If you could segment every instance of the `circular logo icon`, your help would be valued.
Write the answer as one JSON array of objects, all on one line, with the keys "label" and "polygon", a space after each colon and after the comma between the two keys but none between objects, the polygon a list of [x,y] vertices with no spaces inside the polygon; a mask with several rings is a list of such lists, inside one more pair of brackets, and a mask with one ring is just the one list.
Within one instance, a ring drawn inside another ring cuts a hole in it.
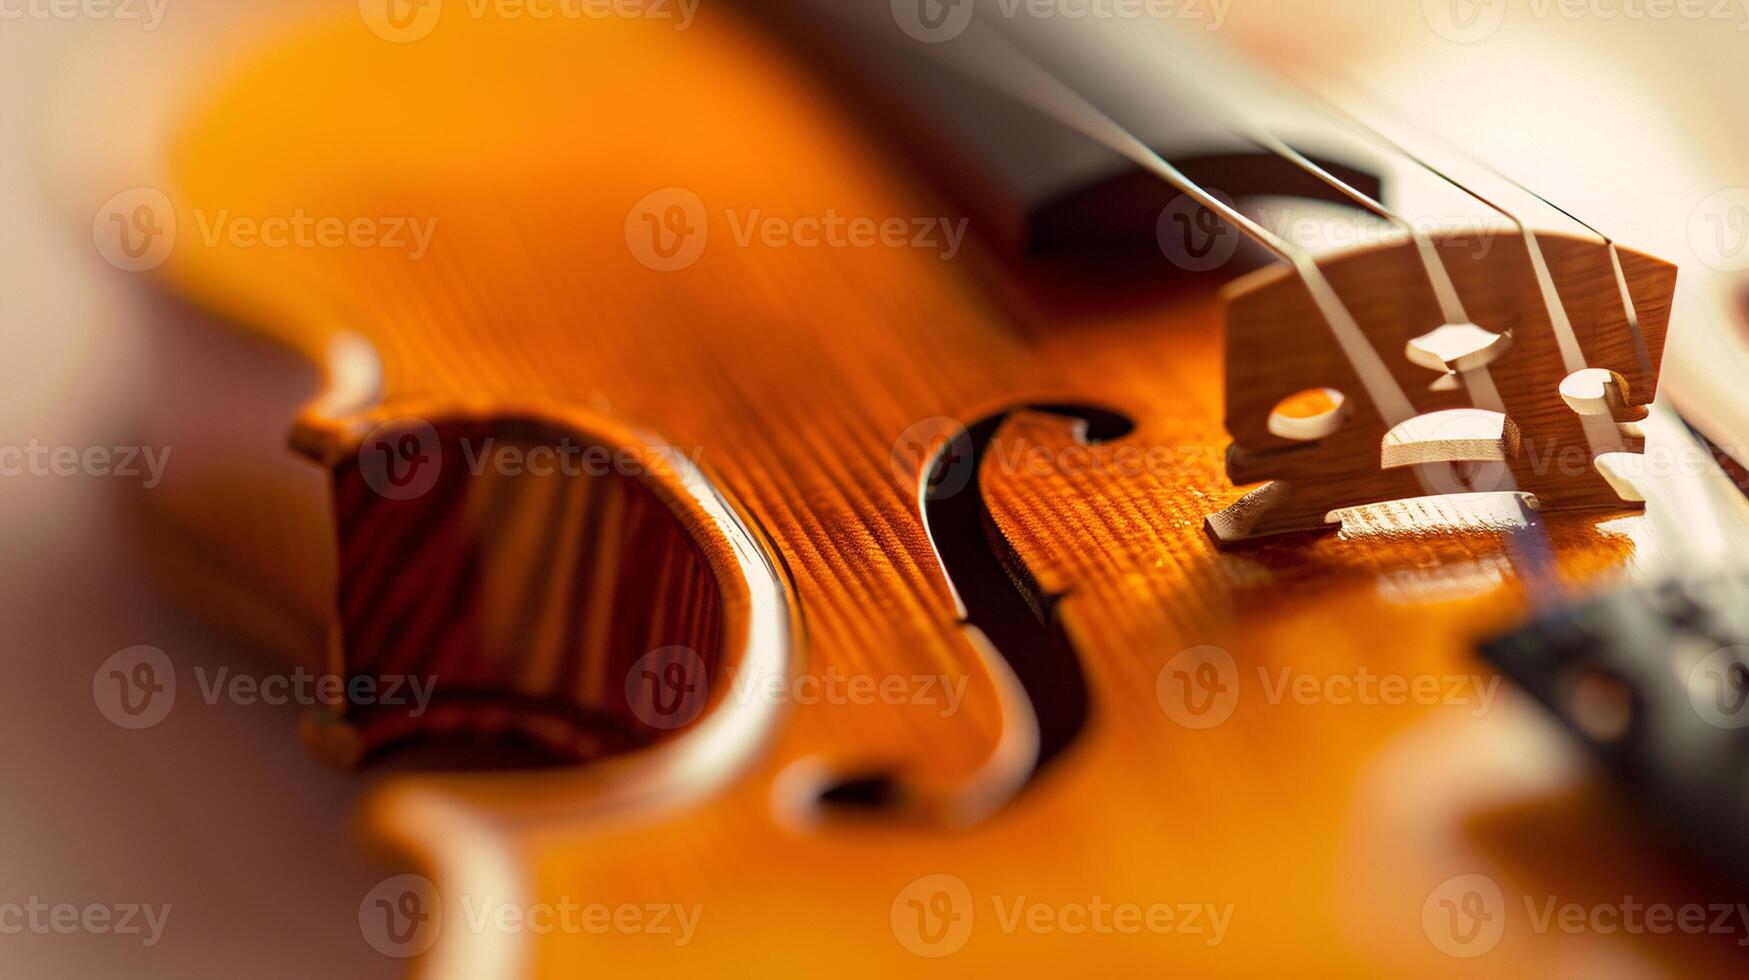
[{"label": "circular logo icon", "polygon": [[923,498],[930,501],[950,498],[965,489],[975,477],[977,468],[970,434],[957,419],[937,416],[922,420],[906,428],[891,447],[889,461],[893,475],[901,487],[909,493],[921,491]]},{"label": "circular logo icon", "polygon": [[113,195],[101,206],[93,220],[93,240],[100,255],[112,266],[127,272],[141,272],[156,268],[169,258],[175,244],[177,223],[176,213],[167,195],[155,188],[137,187]]},{"label": "circular logo icon", "polygon": [[1691,250],[1707,266],[1718,271],[1733,273],[1749,271],[1749,188],[1737,187],[1717,191],[1701,202],[1690,215],[1687,231]]},{"label": "circular logo icon", "polygon": [[1200,730],[1212,728],[1225,722],[1236,709],[1240,694],[1239,671],[1234,658],[1220,646],[1203,645],[1189,648],[1175,655],[1158,672],[1156,686],[1157,699],[1168,717],[1183,727]]},{"label": "circular logo icon", "polygon": [[636,718],[652,728],[667,730],[688,725],[702,713],[708,698],[708,678],[704,661],[696,652],[684,646],[675,645],[656,648],[632,663],[625,679],[626,704]]},{"label": "circular logo icon", "polygon": [[443,0],[359,0],[360,15],[367,27],[380,38],[395,43],[408,43],[422,39],[431,33],[441,16]]},{"label": "circular logo icon", "polygon": [[135,730],[153,727],[165,719],[173,707],[176,695],[175,667],[163,650],[151,646],[137,645],[116,652],[102,662],[92,677],[92,694],[99,711],[112,723],[122,728]]},{"label": "circular logo icon", "polygon": [[962,880],[950,874],[931,874],[914,879],[896,895],[890,907],[890,924],[894,935],[902,946],[913,954],[927,958],[939,958],[951,955],[965,946],[973,927],[974,911],[970,890]]},{"label": "circular logo icon", "polygon": [[[1156,225],[1157,242],[1164,256],[1175,266],[1189,272],[1208,272],[1222,267],[1232,259],[1238,248],[1243,233],[1191,196],[1180,194],[1161,212]],[[1230,207],[1234,206],[1231,197],[1219,191],[1209,191],[1210,195]]]},{"label": "circular logo icon", "polygon": [[1423,0],[1422,7],[1425,20],[1439,37],[1455,43],[1475,43],[1485,40],[1495,34],[1504,23],[1507,0]]},{"label": "circular logo icon", "polygon": [[1696,712],[1709,724],[1722,729],[1738,729],[1749,726],[1749,665],[1749,647],[1731,646],[1717,649],[1701,659],[1689,670],[1686,685],[1690,701]]},{"label": "circular logo icon", "polygon": [[708,215],[702,198],[686,188],[670,187],[647,194],[627,214],[624,230],[626,243],[631,253],[640,263],[653,270],[661,272],[677,271],[691,266],[700,258],[708,241],[709,227]]},{"label": "circular logo icon", "polygon": [[1422,914],[1423,930],[1432,944],[1443,953],[1458,958],[1473,958],[1490,952],[1501,939],[1505,926],[1505,901],[1501,888],[1492,878],[1480,874],[1466,874],[1450,878],[1432,890],[1424,903]]},{"label": "circular logo icon", "polygon": [[423,419],[408,416],[386,421],[371,431],[360,444],[358,452],[359,469],[364,482],[378,494],[391,500],[408,500],[422,496],[434,486],[442,467],[442,445],[435,428]]},{"label": "circular logo icon", "polygon": [[436,942],[441,928],[442,912],[437,889],[429,879],[417,874],[402,874],[384,880],[367,892],[359,906],[358,919],[361,932],[368,944],[384,956],[406,958],[424,953]]},{"label": "circular logo icon", "polygon": [[975,0],[891,0],[891,12],[896,23],[908,36],[925,43],[939,43],[949,41],[959,36],[967,29],[973,16]]}]

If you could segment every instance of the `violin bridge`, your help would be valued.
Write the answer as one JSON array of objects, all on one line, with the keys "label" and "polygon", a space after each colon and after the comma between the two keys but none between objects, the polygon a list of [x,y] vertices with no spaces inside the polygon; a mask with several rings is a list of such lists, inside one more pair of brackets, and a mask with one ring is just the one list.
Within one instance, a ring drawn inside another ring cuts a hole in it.
[{"label": "violin bridge", "polygon": [[[1504,231],[1484,257],[1458,243],[1436,244],[1471,322],[1448,323],[1414,244],[1398,243],[1336,255],[1318,266],[1390,376],[1367,376],[1342,346],[1308,286],[1286,266],[1261,270],[1227,287],[1225,349],[1226,470],[1235,487],[1261,483],[1206,519],[1205,527],[1220,547],[1281,533],[1324,530],[1336,526],[1341,512],[1389,501],[1488,492],[1519,494],[1541,510],[1631,507],[1639,503],[1624,473],[1632,469],[1644,444],[1637,427],[1655,393],[1677,271],[1670,263],[1604,242],[1544,233],[1530,237]],[[1415,414],[1391,416],[1368,396],[1382,382],[1403,392]]]}]

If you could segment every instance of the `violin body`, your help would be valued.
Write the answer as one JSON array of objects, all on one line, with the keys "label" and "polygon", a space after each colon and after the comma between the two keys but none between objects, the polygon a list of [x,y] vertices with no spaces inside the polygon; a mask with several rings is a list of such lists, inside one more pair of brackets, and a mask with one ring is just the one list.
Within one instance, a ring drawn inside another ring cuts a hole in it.
[{"label": "violin body", "polygon": [[[201,380],[198,358],[165,358],[208,454],[160,493],[161,521],[224,570],[205,592],[301,662],[344,673],[432,675],[437,694],[423,718],[337,713],[305,726],[313,750],[341,765],[363,765],[407,745],[499,739],[532,747],[548,766],[505,772],[415,772],[385,777],[366,814],[368,835],[436,885],[443,926],[416,950],[420,976],[726,975],[1257,974],[1547,973],[1563,963],[1625,955],[1670,970],[1724,970],[1737,952],[1714,937],[1538,933],[1520,895],[1598,902],[1628,879],[1636,896],[1703,902],[1718,889],[1572,775],[1566,750],[1471,652],[1528,608],[1498,535],[1488,531],[1295,535],[1219,549],[1204,520],[1245,495],[1227,476],[1222,297],[1213,282],[1103,275],[998,250],[781,37],[741,14],[713,9],[682,33],[652,19],[608,18],[556,31],[534,19],[452,18],[417,44],[388,44],[349,20],[282,39],[203,100],[173,138],[167,188],[184,218],[161,282],[250,339],[221,341],[303,364],[300,387],[224,391]],[[1613,575],[1634,552],[1624,507],[1543,514],[1560,577],[1575,584]],[[405,241],[267,248],[212,226],[244,216],[368,217]],[[1074,659],[1005,665],[1010,641],[976,625],[978,597],[1020,587]],[[1465,874],[1498,882],[1508,925],[1479,962],[1441,889]],[[943,559],[943,538],[967,532],[1002,545],[1020,586]],[[477,924],[492,904],[608,910],[550,930]],[[931,479],[959,480],[991,526],[948,528],[930,520]],[[930,469],[955,423],[998,433],[977,470]],[[691,700],[685,724],[652,723],[629,692],[644,682]],[[585,476],[533,472],[571,444],[624,454]],[[521,466],[456,476],[487,442]],[[437,457],[442,473],[409,493],[400,467]],[[776,682],[765,696],[735,682],[755,667]],[[256,402],[256,428],[222,399]]]}]

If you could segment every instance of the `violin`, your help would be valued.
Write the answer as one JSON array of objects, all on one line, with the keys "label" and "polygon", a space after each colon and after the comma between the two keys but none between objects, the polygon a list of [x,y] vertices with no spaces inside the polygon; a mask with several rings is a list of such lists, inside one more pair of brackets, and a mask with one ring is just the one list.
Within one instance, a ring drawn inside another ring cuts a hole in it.
[{"label": "violin", "polygon": [[[424,977],[1190,974],[1539,975],[1579,962],[1695,973],[1741,965],[1739,945],[1682,917],[1731,908],[1740,834],[1735,726],[1745,689],[1729,545],[1747,524],[1726,449],[1731,412],[1659,394],[1667,346],[1684,330],[1676,264],[1560,211],[1557,174],[1542,191],[1219,48],[1199,25],[1035,16],[966,3],[775,0],[703,9],[654,0],[571,17],[530,17],[519,6],[366,1],[357,13],[279,33],[204,89],[166,139],[162,179],[111,202],[112,261],[141,271],[184,312],[159,332],[155,421],[184,462],[150,501],[176,585],[211,615],[347,691],[304,715],[299,735],[322,760],[376,781],[362,826],[395,871],[360,902],[361,939]],[[1622,780],[1572,787],[1585,746]],[[1643,925],[1592,929],[1600,908]]]}]

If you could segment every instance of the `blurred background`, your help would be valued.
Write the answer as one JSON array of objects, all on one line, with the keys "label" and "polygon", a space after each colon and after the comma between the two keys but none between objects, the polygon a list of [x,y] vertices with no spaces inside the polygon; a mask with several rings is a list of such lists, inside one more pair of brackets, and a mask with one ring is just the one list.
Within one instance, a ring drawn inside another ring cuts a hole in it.
[{"label": "blurred background", "polygon": [[[267,663],[267,652],[203,624],[160,588],[127,509],[133,485],[120,476],[0,476],[0,621],[8,625],[0,712],[7,762],[0,817],[0,901],[147,902],[172,906],[167,928],[147,957],[135,937],[88,935],[0,935],[0,971],[9,976],[398,977],[403,964],[375,953],[359,933],[359,899],[387,872],[358,847],[352,812],[368,778],[323,769],[296,740],[296,706],[183,703],[160,725],[134,732],[107,722],[93,700],[93,674],[112,653],[141,644],[163,649],[179,671]],[[1740,100],[1749,87],[1749,4],[1709,8],[1707,16],[1644,17],[1644,5],[1598,0],[1577,18],[1525,0],[1336,4],[1237,0],[1209,5],[1204,26],[1213,39],[1292,71],[1354,79],[1513,173],[1561,173],[1560,202],[1634,246],[1678,261],[1685,277],[1671,346],[1679,351],[1686,335],[1728,336],[1734,329],[1720,312],[1749,253],[1717,235],[1749,232],[1749,134]],[[264,39],[311,18],[363,19],[356,0],[0,0],[0,426],[0,448],[132,446],[149,383],[152,301],[144,280],[107,265],[93,245],[92,220],[104,200],[139,183],[182,107]],[[704,0],[698,17],[719,16],[730,0]]]}]

